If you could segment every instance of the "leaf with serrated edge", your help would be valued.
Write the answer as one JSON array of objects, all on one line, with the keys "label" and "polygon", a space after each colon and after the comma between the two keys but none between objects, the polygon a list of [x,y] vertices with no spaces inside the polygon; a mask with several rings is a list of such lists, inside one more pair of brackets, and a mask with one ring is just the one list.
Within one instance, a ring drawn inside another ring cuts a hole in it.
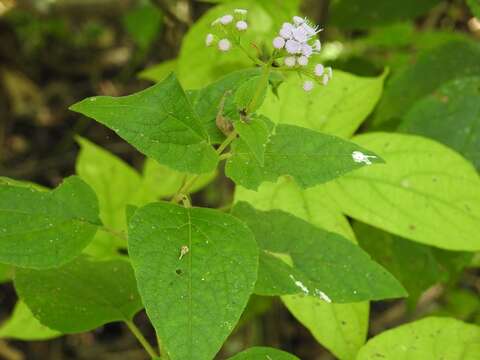
[{"label": "leaf with serrated edge", "polygon": [[111,97],[103,96],[89,98],[73,105],[70,109],[92,118],[114,130],[117,134],[148,156],[176,170],[193,173],[203,173],[213,171],[217,165],[218,157],[210,142],[207,132],[202,126],[175,75],[172,74],[162,82],[132,95],[121,97]]},{"label": "leaf with serrated edge", "polygon": [[480,180],[473,166],[461,156],[440,143],[418,136],[387,133],[370,133],[351,139],[360,145],[370,148],[382,156],[387,161],[386,165],[362,169],[347,175],[327,185],[331,196],[344,213],[363,222],[412,240],[446,249],[471,251],[480,250],[480,233],[477,228],[480,221]]},{"label": "leaf with serrated edge", "polygon": [[393,360],[408,360],[412,359],[431,360],[437,360],[441,359],[450,360],[478,360],[480,352],[480,327],[462,322],[452,318],[429,317],[410,323],[406,324],[384,332],[369,340],[367,344],[360,350],[356,360],[384,359]]},{"label": "leaf with serrated edge", "polygon": [[[260,262],[259,274],[265,271],[278,271],[287,276],[296,287],[293,292],[291,286],[286,288],[278,289],[279,283],[271,284],[265,283],[266,287],[262,289],[261,294],[270,295],[280,295],[300,293],[316,296],[328,302],[342,303],[400,297],[406,296],[406,292],[397,280],[382,267],[370,259],[369,255],[360,248],[341,236],[316,227],[286,212],[275,210],[264,212],[256,210],[246,203],[237,203],[233,210],[233,214],[246,223],[254,233],[261,252],[260,258],[266,253],[271,255],[280,254],[291,257],[292,264],[277,262],[277,267],[263,267]],[[287,269],[293,269],[289,275]]]},{"label": "leaf with serrated edge", "polygon": [[33,188],[4,185],[0,185],[0,244],[0,262],[21,267],[36,268],[46,268],[58,266],[67,262],[79,255],[92,239],[101,223],[98,217],[98,201],[92,189],[78,177],[73,176],[68,178],[58,187],[50,192],[38,191]]},{"label": "leaf with serrated edge", "polygon": [[241,139],[234,142],[232,148],[232,156],[228,159],[226,167],[226,175],[232,179],[236,184],[254,190],[264,181],[276,181],[281,175],[289,175],[294,178],[299,185],[306,188],[330,181],[347,173],[365,166],[364,162],[358,163],[352,158],[355,151],[362,152],[366,156],[370,156],[369,160],[372,164],[384,162],[381,158],[360,146],[337,137],[301,127],[289,125],[277,125],[265,148],[264,163],[262,167],[246,145]]},{"label": "leaf with serrated edge", "polygon": [[143,306],[139,296],[133,271],[129,262],[123,259],[104,261],[94,261],[86,256],[82,256],[59,268],[44,270],[34,270],[20,269],[16,271],[14,283],[16,291],[35,316],[44,325],[56,330],[66,333],[75,333],[88,331],[110,322],[119,321],[130,321],[133,317]]},{"label": "leaf with serrated edge", "polygon": [[213,209],[199,208],[186,208],[168,203],[153,203],[137,210],[129,222],[129,251],[136,274],[139,289],[145,304],[147,312],[171,360],[208,360],[212,359],[236,324],[252,292],[256,280],[258,263],[258,250],[253,235],[247,226],[232,216]]}]

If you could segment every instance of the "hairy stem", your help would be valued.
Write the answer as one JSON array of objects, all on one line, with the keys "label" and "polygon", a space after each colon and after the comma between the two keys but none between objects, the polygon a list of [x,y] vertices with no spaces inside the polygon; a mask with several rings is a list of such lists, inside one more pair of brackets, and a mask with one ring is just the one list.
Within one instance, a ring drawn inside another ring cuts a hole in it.
[{"label": "hairy stem", "polygon": [[141,332],[138,328],[133,322],[134,321],[125,321],[126,324],[130,330],[152,359],[158,358],[159,356],[150,344],[145,338]]}]

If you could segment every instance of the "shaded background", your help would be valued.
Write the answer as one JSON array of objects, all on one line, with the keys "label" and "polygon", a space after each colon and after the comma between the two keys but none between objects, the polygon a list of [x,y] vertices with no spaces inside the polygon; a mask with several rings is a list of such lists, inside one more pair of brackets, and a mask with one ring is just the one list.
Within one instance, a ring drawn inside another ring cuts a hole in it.
[{"label": "shaded background", "polygon": [[[201,1],[133,0],[0,0],[0,176],[32,181],[53,188],[65,177],[73,174],[78,148],[74,136],[81,135],[108,149],[140,170],[144,157],[105,127],[67,110],[70,105],[88,96],[97,95],[121,96],[146,88],[157,75],[155,70],[142,71],[177,56],[184,35],[196,20],[213,5]],[[335,68],[366,76],[378,76],[388,67],[391,79],[416,64],[421,56],[427,57],[426,67],[434,69],[433,75],[420,72],[410,82],[436,83],[431,77],[459,78],[466,76],[480,76],[480,53],[470,52],[469,46],[480,39],[480,21],[473,16],[480,11],[479,2],[425,0],[415,1],[340,0],[336,1],[305,0],[302,5],[303,13],[326,28],[321,40],[326,43],[323,58]],[[409,282],[419,295],[408,301],[378,302],[372,305],[369,336],[426,314],[448,315],[480,325],[480,278],[478,270],[466,265],[472,263],[472,254],[458,253],[453,257],[440,251],[428,252],[411,262],[408,254],[422,252],[418,245],[379,231],[375,233],[379,241],[362,240],[362,231],[373,233],[366,225],[355,224],[362,246],[404,283]],[[251,302],[242,323],[226,344],[219,358],[256,344],[268,345],[289,351],[304,359],[333,359],[331,355],[318,344],[305,328],[295,321],[279,301],[256,297]],[[24,342],[0,339],[0,359],[147,359],[146,355],[123,325],[111,324],[90,333],[68,336],[46,342]],[[231,197],[232,185],[221,177],[194,197],[197,204],[215,206],[227,203]],[[0,320],[7,318],[17,300],[11,284],[5,282],[0,289]],[[406,122],[399,129],[432,137],[460,151],[462,146],[443,133],[413,128]],[[381,123],[367,122],[365,127],[393,130],[399,126],[399,120],[393,115]],[[153,331],[141,313],[137,320],[153,341]],[[374,249],[377,243],[393,245],[396,255]],[[479,168],[478,151],[463,154]],[[476,108],[477,113],[470,114],[480,123],[480,111]],[[431,269],[432,265],[437,270],[417,273],[418,269]],[[411,90],[407,87],[397,90],[404,93]],[[441,94],[438,108],[445,101]]]}]

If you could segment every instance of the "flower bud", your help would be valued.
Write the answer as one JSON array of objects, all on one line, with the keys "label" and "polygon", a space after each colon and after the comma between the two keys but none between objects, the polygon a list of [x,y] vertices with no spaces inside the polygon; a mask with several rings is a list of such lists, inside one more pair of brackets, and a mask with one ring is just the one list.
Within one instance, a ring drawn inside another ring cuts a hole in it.
[{"label": "flower bud", "polygon": [[231,48],[231,42],[227,39],[221,39],[218,43],[218,47],[220,51],[225,52],[229,51]]},{"label": "flower bud", "polygon": [[280,49],[284,48],[285,44],[285,39],[281,37],[277,37],[273,40],[273,44],[274,48],[279,49]]},{"label": "flower bud", "polygon": [[224,25],[227,25],[233,21],[233,16],[229,14],[225,15],[220,18],[220,23]]},{"label": "flower bud", "polygon": [[291,56],[284,58],[284,64],[288,67],[294,67],[296,63],[296,58],[292,56]]},{"label": "flower bud", "polygon": [[242,31],[243,31],[247,30],[248,26],[247,22],[242,20],[236,23],[236,26],[237,30]]},{"label": "flower bud", "polygon": [[213,34],[209,33],[210,34],[207,34],[205,41],[205,43],[207,47],[211,46],[214,40],[214,38]]},{"label": "flower bud", "polygon": [[304,82],[303,87],[304,91],[309,92],[313,90],[314,86],[314,85],[313,81],[308,80]]},{"label": "flower bud", "polygon": [[321,64],[317,64],[314,69],[314,72],[316,76],[321,77],[324,73],[324,66]]},{"label": "flower bud", "polygon": [[297,58],[297,61],[300,66],[307,66],[309,61],[308,59],[309,58],[305,56],[301,56]]}]

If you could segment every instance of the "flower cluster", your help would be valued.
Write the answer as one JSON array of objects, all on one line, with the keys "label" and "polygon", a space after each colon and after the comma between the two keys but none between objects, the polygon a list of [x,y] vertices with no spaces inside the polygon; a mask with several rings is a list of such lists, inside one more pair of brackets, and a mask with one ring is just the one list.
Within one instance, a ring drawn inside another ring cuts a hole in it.
[{"label": "flower cluster", "polygon": [[[319,53],[321,49],[321,43],[317,36],[322,30],[317,26],[312,25],[308,20],[297,16],[293,16],[293,23],[286,22],[282,26],[277,37],[273,39],[273,46],[279,54],[279,57],[283,57],[283,63],[286,68],[298,70],[300,74],[308,76],[326,86],[333,76],[333,71],[331,67],[325,67],[319,62],[309,69],[307,69],[313,57]],[[305,91],[311,91],[314,87],[314,81],[308,80],[304,82],[303,87]]]},{"label": "flower cluster", "polygon": [[246,18],[248,11],[244,9],[235,9],[233,14],[227,14],[213,21],[211,25],[213,29],[212,33],[207,34],[205,41],[206,46],[211,46],[216,45],[220,51],[225,52],[229,51],[232,47],[232,39],[237,38],[238,32],[242,33],[248,29],[248,25]]}]

